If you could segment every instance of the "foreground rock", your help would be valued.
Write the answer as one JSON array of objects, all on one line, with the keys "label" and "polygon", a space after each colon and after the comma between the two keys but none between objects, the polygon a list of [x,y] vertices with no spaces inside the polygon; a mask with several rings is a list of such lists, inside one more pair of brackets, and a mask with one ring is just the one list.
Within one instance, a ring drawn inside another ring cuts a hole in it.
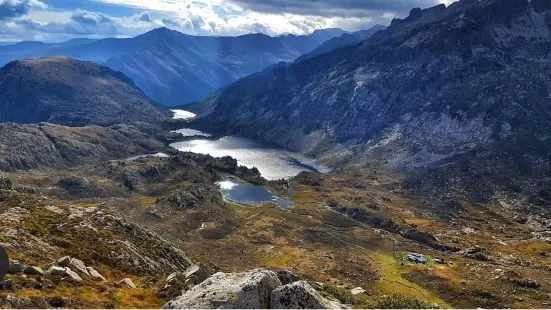
[{"label": "foreground rock", "polygon": [[[338,302],[325,298],[306,281],[293,281],[300,278],[288,271],[282,271],[277,274],[271,271],[263,269],[256,269],[243,273],[217,273],[203,282],[163,306],[166,309],[180,309],[184,308],[203,309],[221,308],[246,309],[295,309],[299,308],[306,309],[317,309],[324,308],[339,309],[347,308]],[[283,285],[278,276],[286,282],[291,281],[293,282]]]},{"label": "foreground rock", "polygon": [[335,301],[332,301],[323,297],[305,281],[300,281],[282,286],[274,290],[271,294],[270,308],[273,309],[342,309],[346,307]]},{"label": "foreground rock", "polygon": [[203,309],[212,308],[255,309],[265,309],[270,307],[270,293],[282,284],[281,283],[274,272],[261,269],[257,269],[242,273],[217,273],[177,298],[164,305],[163,308],[168,309],[180,309],[184,308]]}]

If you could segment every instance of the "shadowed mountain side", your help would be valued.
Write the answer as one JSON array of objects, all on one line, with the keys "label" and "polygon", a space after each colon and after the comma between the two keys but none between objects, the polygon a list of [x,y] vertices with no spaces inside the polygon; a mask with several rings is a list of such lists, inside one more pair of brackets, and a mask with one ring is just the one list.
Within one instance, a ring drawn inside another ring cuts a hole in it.
[{"label": "shadowed mountain side", "polygon": [[19,61],[13,62],[0,69],[0,122],[30,123],[47,122],[76,126],[80,126],[92,124],[105,125],[125,122],[129,123],[143,121],[153,122],[164,116],[162,113],[148,97],[128,78],[124,74],[90,62],[86,62],[60,57],[52,57],[37,60]]},{"label": "shadowed mountain side", "polygon": [[[475,182],[471,174],[464,173],[469,166],[459,169],[447,170],[451,163],[474,161],[469,167],[486,166],[489,158],[505,159],[523,171],[522,178],[510,175],[507,179],[531,193],[534,175],[529,171],[541,171],[545,179],[537,179],[540,187],[548,183],[549,152],[551,125],[549,49],[551,45],[551,3],[544,1],[475,1],[463,0],[446,7],[442,5],[425,10],[413,9],[405,20],[394,20],[387,30],[378,32],[366,41],[262,74],[243,79],[222,90],[204,102],[192,107],[201,116],[194,125],[210,132],[247,136],[261,139],[315,156],[341,155],[326,159],[341,164],[351,163],[356,168],[371,169],[375,166],[402,172],[429,168],[440,169],[439,175],[447,176],[447,182],[438,181],[433,184],[467,192],[465,185]],[[480,181],[489,184],[478,188],[492,188],[512,185],[503,183],[503,173],[494,169]],[[482,190],[485,197],[491,196],[493,191]],[[529,158],[520,158],[524,151]]]}]

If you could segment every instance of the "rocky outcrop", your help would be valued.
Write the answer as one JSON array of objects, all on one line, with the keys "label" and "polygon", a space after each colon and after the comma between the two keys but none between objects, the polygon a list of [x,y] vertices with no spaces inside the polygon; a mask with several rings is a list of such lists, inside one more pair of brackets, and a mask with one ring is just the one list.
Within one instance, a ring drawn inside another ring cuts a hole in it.
[{"label": "rocky outcrop", "polygon": [[[0,234],[7,237],[2,246],[11,253],[20,253],[25,257],[32,257],[43,264],[38,266],[47,269],[51,266],[51,261],[62,266],[67,266],[85,280],[91,276],[85,263],[94,262],[93,268],[100,265],[111,270],[117,270],[124,274],[139,276],[165,275],[177,270],[187,270],[192,264],[183,252],[150,231],[126,219],[119,214],[105,209],[101,206],[84,208],[59,205],[59,201],[39,196],[12,193],[9,197],[0,196]],[[68,253],[79,253],[80,257],[63,257],[55,256],[62,251]],[[40,226],[40,234],[36,229],[37,222]],[[60,241],[64,248],[59,247]]]},{"label": "rocky outcrop", "polygon": [[75,272],[68,267],[51,266],[47,271],[46,274],[50,276],[55,276],[62,277],[66,280],[69,280],[75,282],[83,282],[83,279]]},{"label": "rocky outcrop", "polygon": [[[105,160],[127,158],[131,156],[150,153],[162,149],[164,145],[156,136],[143,133],[137,127],[126,125],[119,125],[108,127],[91,126],[83,127],[69,127],[45,123],[24,125],[9,123],[0,123],[0,167],[0,171],[11,171],[53,167],[57,168],[83,164]],[[90,187],[84,180],[66,177],[57,185],[79,194]],[[0,188],[8,188],[8,183],[5,178]]]},{"label": "rocky outcrop", "polygon": [[180,191],[164,199],[159,202],[160,205],[166,205],[174,210],[179,211],[196,208],[203,203],[209,203],[220,204],[222,201],[220,196],[215,188],[211,186],[206,186],[203,185],[199,186],[194,186],[190,188],[183,189]]},{"label": "rocky outcrop", "polygon": [[[326,308],[335,309],[346,308],[338,302],[323,297],[307,281],[293,281],[300,278],[288,271],[282,271],[277,274],[272,271],[261,269],[256,269],[243,273],[217,273],[163,306],[163,308],[170,309],[192,308],[199,309],[223,308],[246,309],[309,309]],[[278,278],[278,274],[283,281],[288,282],[284,286]]]},{"label": "rocky outcrop", "polygon": [[305,281],[300,281],[282,286],[272,291],[271,295],[270,308],[273,309],[341,309],[345,307],[336,301],[332,301],[323,297]]},{"label": "rocky outcrop", "polygon": [[177,309],[188,308],[201,309],[214,308],[259,309],[269,308],[270,304],[270,295],[272,291],[282,284],[281,283],[274,272],[261,269],[257,269],[242,273],[217,273],[177,298],[164,305],[163,308],[168,309]]},{"label": "rocky outcrop", "polygon": [[89,277],[90,275],[83,261],[82,261],[78,259],[67,256],[62,258],[58,261],[58,265],[63,267],[67,267],[75,271],[84,276]]},{"label": "rocky outcrop", "polygon": [[332,210],[341,213],[354,220],[374,228],[385,230],[392,233],[398,234],[405,238],[428,246],[441,251],[459,251],[456,247],[444,244],[443,244],[434,236],[427,232],[408,226],[394,222],[391,218],[386,218],[371,214],[360,208],[335,207],[330,209]]},{"label": "rocky outcrop", "polygon": [[178,271],[171,274],[167,277],[165,281],[167,285],[177,284],[175,283],[185,284],[189,287],[196,285],[202,282],[208,278],[210,273],[205,265],[201,263],[191,266],[183,272]]}]

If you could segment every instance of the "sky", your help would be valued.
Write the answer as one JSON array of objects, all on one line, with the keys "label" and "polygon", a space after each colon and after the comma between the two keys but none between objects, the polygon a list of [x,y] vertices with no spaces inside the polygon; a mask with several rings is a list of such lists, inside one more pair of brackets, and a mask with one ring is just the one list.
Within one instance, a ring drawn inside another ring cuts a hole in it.
[{"label": "sky", "polygon": [[264,33],[269,35],[294,34],[308,34],[317,29],[332,28],[339,28],[349,31],[367,29],[376,24],[388,25],[393,17],[404,18],[413,7],[427,8],[442,3],[448,4],[449,0],[0,0],[0,42],[36,41],[59,42],[77,38],[132,37],[156,28],[165,27],[194,35],[238,35],[250,33]]}]

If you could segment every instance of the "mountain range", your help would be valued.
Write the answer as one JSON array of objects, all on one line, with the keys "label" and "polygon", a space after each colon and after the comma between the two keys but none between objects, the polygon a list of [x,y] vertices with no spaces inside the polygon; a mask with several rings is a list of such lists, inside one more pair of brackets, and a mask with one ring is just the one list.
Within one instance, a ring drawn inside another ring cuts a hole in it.
[{"label": "mountain range", "polygon": [[309,35],[298,36],[288,35],[273,37],[261,34],[252,34],[234,37],[191,36],[165,28],[159,28],[134,38],[122,39],[110,38],[98,40],[86,39],[76,39],[61,43],[51,44],[39,42],[22,42],[14,45],[0,46],[0,65],[16,60],[48,57],[59,55],[81,60],[92,61],[122,72],[130,78],[150,97],[164,105],[173,106],[203,99],[217,89],[248,75],[280,62],[290,62],[314,49],[327,40],[344,33],[339,29],[318,30]]},{"label": "mountain range", "polygon": [[339,153],[328,160],[363,168],[376,166],[395,171],[429,171],[412,184],[437,188],[436,193],[455,191],[488,197],[512,187],[522,188],[528,193],[535,193],[536,188],[548,186],[551,143],[550,69],[551,23],[551,3],[545,1],[507,0],[462,0],[447,7],[442,5],[423,10],[414,8],[407,18],[394,20],[386,30],[378,32],[362,43],[346,47],[240,80],[218,92],[205,101],[191,107],[201,115],[195,126],[214,132],[252,137],[275,143],[288,148],[319,157]]}]

